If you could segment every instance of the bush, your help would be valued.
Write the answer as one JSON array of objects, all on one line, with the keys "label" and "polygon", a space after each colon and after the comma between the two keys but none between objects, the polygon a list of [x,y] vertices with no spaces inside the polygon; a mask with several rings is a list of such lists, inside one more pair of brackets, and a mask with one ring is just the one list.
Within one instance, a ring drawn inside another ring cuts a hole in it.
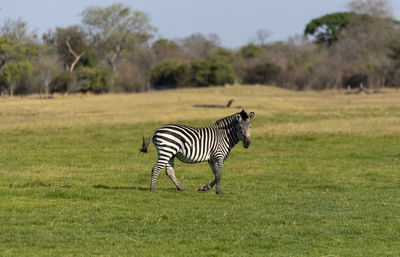
[{"label": "bush", "polygon": [[75,73],[72,73],[63,71],[63,72],[58,73],[50,83],[50,92],[53,93],[58,93],[73,92],[72,87],[73,89],[72,84],[75,84],[76,80],[76,78]]},{"label": "bush", "polygon": [[120,65],[118,72],[113,75],[113,86],[110,90],[110,91],[119,93],[123,92],[127,92],[130,93],[137,92],[135,93],[146,91],[145,82],[141,81],[143,80],[135,70],[134,67],[122,67],[122,69]]},{"label": "bush", "polygon": [[196,86],[222,85],[229,84],[233,84],[236,77],[231,63],[228,58],[220,55],[214,55],[214,56],[201,60],[197,60],[191,63],[191,82]]},{"label": "bush", "polygon": [[399,88],[400,86],[400,68],[398,68],[398,69],[394,71],[393,77],[392,81],[393,79],[393,83],[392,83],[394,87]]},{"label": "bush", "polygon": [[243,78],[243,83],[248,84],[265,84],[278,83],[280,79],[281,73],[281,69],[279,66],[272,63],[267,62],[263,64],[259,64],[246,70],[245,76]]},{"label": "bush", "polygon": [[253,58],[259,56],[264,49],[262,46],[258,46],[251,43],[247,45],[242,47],[239,51],[240,55],[245,58]]},{"label": "bush", "polygon": [[157,66],[152,70],[151,75],[151,83],[154,87],[159,88],[175,88],[184,86],[187,84],[188,78],[189,66],[186,64],[174,59],[166,59]]},{"label": "bush", "polygon": [[77,78],[78,88],[80,92],[87,92],[89,91],[95,93],[101,93],[108,92],[110,85],[112,77],[112,73],[109,69],[105,69],[96,67],[92,68],[93,67],[81,67],[76,70]]},{"label": "bush", "polygon": [[0,74],[0,86],[1,92],[7,91],[11,96],[15,94],[24,94],[29,93],[30,88],[29,87],[30,81],[34,81],[32,79],[33,72],[33,68],[32,64],[28,61],[10,61],[3,65]]}]

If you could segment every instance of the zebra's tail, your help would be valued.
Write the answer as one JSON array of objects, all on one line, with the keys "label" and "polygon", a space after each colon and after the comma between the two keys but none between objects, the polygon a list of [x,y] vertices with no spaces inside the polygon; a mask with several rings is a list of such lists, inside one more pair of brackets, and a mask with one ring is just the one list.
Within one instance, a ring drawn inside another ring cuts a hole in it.
[{"label": "zebra's tail", "polygon": [[143,135],[143,139],[142,148],[140,150],[140,152],[145,153],[147,153],[147,149],[152,140],[155,133],[153,133],[149,139],[148,139],[146,143],[146,141],[144,136]]}]

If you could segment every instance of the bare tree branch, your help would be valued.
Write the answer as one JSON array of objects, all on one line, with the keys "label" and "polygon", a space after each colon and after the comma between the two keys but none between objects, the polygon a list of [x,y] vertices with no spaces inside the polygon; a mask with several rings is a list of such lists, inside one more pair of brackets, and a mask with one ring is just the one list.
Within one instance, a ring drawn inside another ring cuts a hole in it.
[{"label": "bare tree branch", "polygon": [[70,37],[68,37],[66,41],[66,45],[69,51],[75,58],[75,59],[71,65],[69,69],[69,72],[72,72],[73,71],[75,66],[83,55],[85,54],[85,51],[78,55],[72,48],[69,42]]}]

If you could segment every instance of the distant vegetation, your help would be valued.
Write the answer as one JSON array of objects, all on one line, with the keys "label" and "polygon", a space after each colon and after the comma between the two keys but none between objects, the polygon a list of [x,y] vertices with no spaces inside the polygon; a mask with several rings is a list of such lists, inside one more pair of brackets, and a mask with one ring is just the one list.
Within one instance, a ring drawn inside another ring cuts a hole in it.
[{"label": "distant vegetation", "polygon": [[348,12],[331,13],[311,20],[305,27],[303,35],[290,38],[284,42],[275,42],[267,43],[268,32],[264,30],[257,31],[257,39],[253,42],[234,50],[225,48],[221,46],[217,35],[193,34],[185,38],[174,40],[155,38],[156,27],[152,26],[148,15],[121,4],[113,4],[107,7],[89,7],[81,13],[81,23],[64,28],[56,27],[40,37],[27,29],[28,25],[23,19],[13,20],[7,19],[0,28],[0,95],[21,95],[36,93],[48,96],[55,92],[92,92],[96,93],[117,92],[139,92],[154,89],[215,86],[229,84],[267,84],[294,90],[313,89],[318,90],[342,87],[344,78],[360,74],[367,76],[370,86],[376,89],[383,87],[396,87],[400,85],[400,23],[392,18],[388,2],[384,0],[351,0],[348,4]]}]

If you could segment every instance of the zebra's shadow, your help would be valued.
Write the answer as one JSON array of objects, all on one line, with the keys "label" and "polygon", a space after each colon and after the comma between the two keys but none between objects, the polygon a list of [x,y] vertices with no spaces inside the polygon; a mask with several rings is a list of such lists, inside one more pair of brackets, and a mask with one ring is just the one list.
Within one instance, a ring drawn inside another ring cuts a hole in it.
[{"label": "zebra's shadow", "polygon": [[[97,185],[93,185],[92,187],[96,189],[114,190],[132,190],[145,191],[149,191],[149,188],[147,187],[143,187],[125,186],[109,186],[101,184]],[[157,191],[178,191],[174,188],[157,188]]]}]

